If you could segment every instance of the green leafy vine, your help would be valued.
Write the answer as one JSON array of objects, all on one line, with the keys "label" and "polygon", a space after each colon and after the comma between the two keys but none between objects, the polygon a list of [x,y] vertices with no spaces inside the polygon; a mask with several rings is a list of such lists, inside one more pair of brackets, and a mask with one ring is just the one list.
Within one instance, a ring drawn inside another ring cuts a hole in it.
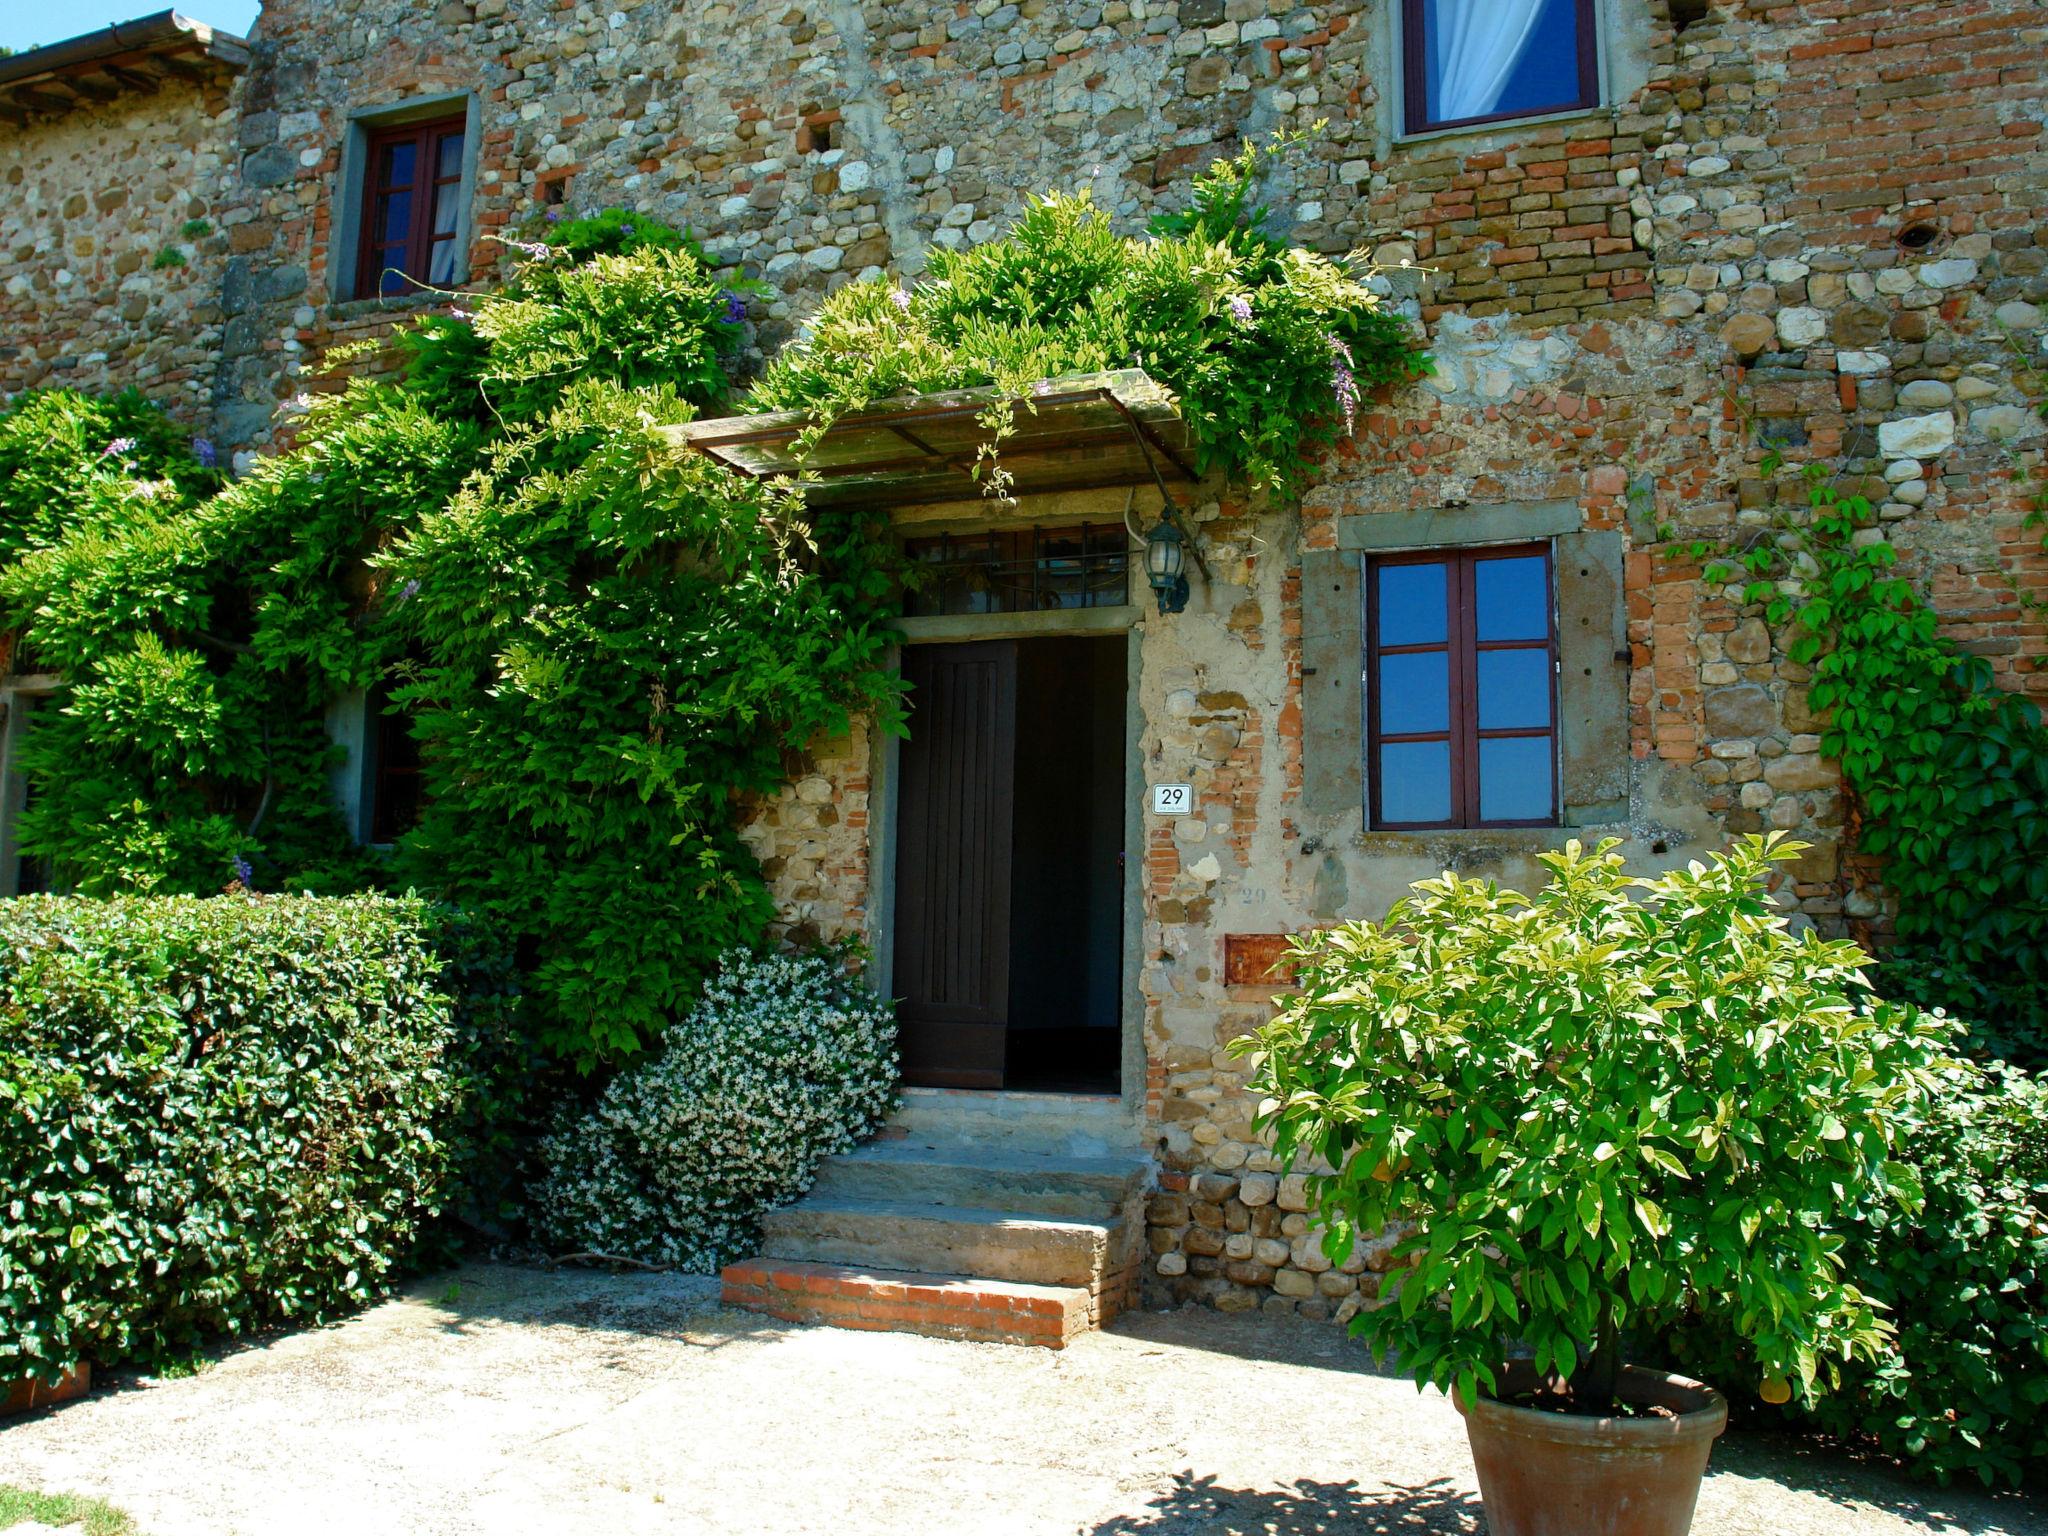
[{"label": "green leafy vine", "polygon": [[[1879,984],[1891,994],[1928,1006],[1942,1006],[1970,1021],[1979,1050],[2030,1065],[2048,1060],[2048,732],[2034,703],[1999,686],[1987,660],[1964,652],[1942,632],[1940,616],[1897,569],[1898,551],[1881,536],[1870,499],[1813,465],[1798,477],[1805,504],[1800,516],[1779,516],[1737,547],[1687,540],[1666,553],[1705,560],[1704,582],[1740,588],[1731,595],[1744,606],[1760,605],[1772,629],[1791,628],[1787,657],[1810,670],[1809,705],[1825,720],[1820,751],[1838,761],[1853,801],[1850,829],[1858,849],[1875,861],[1894,906],[1894,941],[1883,959]],[[1762,461],[1766,477],[1776,477],[1784,462],[1773,452]]]}]

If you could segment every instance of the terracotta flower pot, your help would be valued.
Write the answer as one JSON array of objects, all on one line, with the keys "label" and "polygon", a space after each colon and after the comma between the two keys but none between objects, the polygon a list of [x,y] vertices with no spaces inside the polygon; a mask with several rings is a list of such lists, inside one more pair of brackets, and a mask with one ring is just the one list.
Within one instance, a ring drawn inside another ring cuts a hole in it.
[{"label": "terracotta flower pot", "polygon": [[32,1377],[23,1378],[0,1385],[0,1418],[68,1401],[84,1395],[90,1389],[91,1369],[89,1362],[80,1362],[54,1386],[47,1385]]},{"label": "terracotta flower pot", "polygon": [[[1712,1443],[1726,1428],[1728,1406],[1718,1391],[1682,1377],[1629,1366],[1624,1370],[1617,1395],[1625,1402],[1669,1409],[1674,1416],[1594,1418],[1522,1407],[1483,1396],[1464,1414],[1489,1528],[1494,1536],[1687,1536]],[[1501,1374],[1502,1393],[1511,1398],[1538,1385],[1533,1369],[1517,1366]]]}]

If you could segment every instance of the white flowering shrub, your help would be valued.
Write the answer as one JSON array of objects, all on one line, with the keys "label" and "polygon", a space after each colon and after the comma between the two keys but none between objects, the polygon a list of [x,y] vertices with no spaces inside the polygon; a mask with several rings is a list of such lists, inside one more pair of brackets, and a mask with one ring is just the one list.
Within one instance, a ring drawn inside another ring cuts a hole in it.
[{"label": "white flowering shrub", "polygon": [[898,1077],[893,1007],[868,991],[846,947],[793,954],[728,953],[691,1012],[668,1028],[652,1057],[618,1075],[591,1109],[545,1138],[534,1207],[537,1234],[556,1251],[595,1252],[706,1273],[755,1250],[761,1214],[804,1193],[821,1158],[848,1149],[876,1129],[896,1101]]}]

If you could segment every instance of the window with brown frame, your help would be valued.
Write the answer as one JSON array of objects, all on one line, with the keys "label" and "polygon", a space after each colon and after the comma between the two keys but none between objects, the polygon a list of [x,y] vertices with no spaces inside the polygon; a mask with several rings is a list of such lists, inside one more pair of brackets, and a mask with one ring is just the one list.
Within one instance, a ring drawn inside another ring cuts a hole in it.
[{"label": "window with brown frame", "polygon": [[1511,119],[1599,105],[1596,0],[1403,0],[1403,58],[1406,131],[1410,133]]},{"label": "window with brown frame", "polygon": [[403,295],[422,285],[446,286],[455,282],[459,266],[465,119],[455,118],[375,129],[368,136],[360,209],[360,241],[355,292],[358,297]]},{"label": "window with brown frame", "polygon": [[1544,826],[1557,822],[1557,643],[1551,551],[1539,544],[1377,556],[1365,564],[1367,763],[1370,825],[1379,829]]}]

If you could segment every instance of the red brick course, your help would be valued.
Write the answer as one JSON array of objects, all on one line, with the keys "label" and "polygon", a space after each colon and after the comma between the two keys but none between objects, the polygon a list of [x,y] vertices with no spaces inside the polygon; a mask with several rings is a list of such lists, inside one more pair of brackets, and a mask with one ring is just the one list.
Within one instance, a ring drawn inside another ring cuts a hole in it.
[{"label": "red brick course", "polygon": [[793,1321],[869,1330],[911,1332],[937,1337],[1063,1348],[1072,1338],[1113,1318],[1134,1275],[1115,1280],[1098,1299],[1084,1289],[1024,1285],[989,1279],[874,1270],[793,1260],[755,1259],[728,1266],[722,1273],[723,1303]]}]

